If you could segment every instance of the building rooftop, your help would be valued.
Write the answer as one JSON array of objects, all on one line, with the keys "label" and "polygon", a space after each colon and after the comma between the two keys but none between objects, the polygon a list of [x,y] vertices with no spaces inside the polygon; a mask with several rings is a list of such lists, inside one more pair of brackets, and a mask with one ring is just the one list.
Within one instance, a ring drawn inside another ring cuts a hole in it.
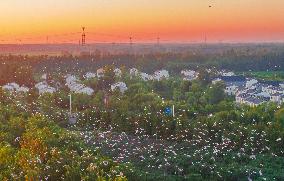
[{"label": "building rooftop", "polygon": [[257,98],[253,97],[250,97],[245,100],[245,101],[249,103],[254,103],[252,104],[258,105],[264,102],[262,99]]},{"label": "building rooftop", "polygon": [[284,95],[278,92],[271,95],[272,96],[281,96]]},{"label": "building rooftop", "polygon": [[237,97],[246,98],[246,97],[250,97],[251,96],[245,93],[243,93],[238,95],[237,96]]},{"label": "building rooftop", "polygon": [[281,81],[271,81],[261,80],[258,82],[265,84],[275,86],[279,86],[280,82]]},{"label": "building rooftop", "polygon": [[244,76],[220,76],[219,78],[223,80],[224,81],[232,82],[239,81],[243,82],[247,80],[246,79]]}]

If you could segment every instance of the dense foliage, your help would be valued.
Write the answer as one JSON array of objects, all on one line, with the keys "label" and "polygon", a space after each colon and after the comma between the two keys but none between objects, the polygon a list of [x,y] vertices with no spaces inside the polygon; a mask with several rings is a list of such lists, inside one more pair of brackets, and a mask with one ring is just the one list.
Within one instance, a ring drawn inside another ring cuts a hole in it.
[{"label": "dense foliage", "polygon": [[81,135],[76,132],[69,131],[58,126],[53,122],[39,115],[32,116],[26,113],[20,113],[21,110],[17,109],[14,104],[0,104],[0,110],[1,114],[0,121],[0,180],[126,180],[122,173],[128,170],[126,165],[120,165],[114,162],[110,159],[100,154],[99,150],[84,143]]},{"label": "dense foliage", "polygon": [[[279,50],[259,53],[259,51],[230,51],[219,54],[196,54],[190,53],[186,54],[134,55],[120,55],[120,59],[116,59],[116,55],[107,55],[103,58],[97,55],[84,57],[24,57],[3,56],[1,61],[6,63],[0,66],[7,71],[1,75],[2,83],[13,80],[21,84],[28,85],[43,72],[49,73],[48,83],[59,82],[63,85],[59,91],[53,94],[40,95],[33,89],[27,94],[13,94],[1,91],[0,122],[0,179],[17,180],[29,179],[34,180],[44,179],[55,180],[59,179],[74,180],[125,180],[125,176],[130,180],[284,180],[284,107],[271,104],[264,104],[255,108],[236,105],[231,97],[224,95],[224,85],[220,83],[214,85],[210,84],[211,75],[205,72],[203,68],[213,66],[244,71],[249,69],[264,70],[269,69],[273,70],[283,67],[283,52]],[[68,126],[69,90],[64,84],[64,76],[67,72],[81,77],[82,83],[94,89],[95,93],[90,96],[82,94],[73,94],[73,106],[78,116],[78,123],[73,127]],[[148,73],[156,69],[167,68],[174,76],[167,80],[146,82],[136,77],[131,77],[126,68],[135,66]],[[182,69],[188,68],[199,69],[199,79],[192,81],[186,81],[175,75]],[[108,70],[103,78],[83,80],[82,75],[87,71],[94,71],[105,64],[110,64],[104,69]],[[7,66],[20,67],[17,63],[18,59],[25,59],[23,65],[32,69],[32,74],[25,74],[29,79],[22,79],[18,68],[6,69]],[[110,92],[110,84],[121,80],[127,84],[128,90],[123,94],[118,91]],[[119,66],[122,71],[122,77],[115,77],[112,71],[115,66]],[[175,105],[175,116],[165,114],[165,108]],[[10,69],[13,73],[14,80],[10,76]]]}]

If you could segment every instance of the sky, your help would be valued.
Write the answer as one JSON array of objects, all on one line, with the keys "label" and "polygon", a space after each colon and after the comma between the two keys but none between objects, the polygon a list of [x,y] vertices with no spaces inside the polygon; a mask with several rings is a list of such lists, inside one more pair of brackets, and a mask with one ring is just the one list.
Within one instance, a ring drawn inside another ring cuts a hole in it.
[{"label": "sky", "polygon": [[0,43],[78,43],[82,32],[81,27],[86,27],[86,39],[87,43],[98,42],[128,42],[131,36],[134,42],[155,42],[159,36],[161,42],[208,42],[284,42],[284,0],[0,0]]}]

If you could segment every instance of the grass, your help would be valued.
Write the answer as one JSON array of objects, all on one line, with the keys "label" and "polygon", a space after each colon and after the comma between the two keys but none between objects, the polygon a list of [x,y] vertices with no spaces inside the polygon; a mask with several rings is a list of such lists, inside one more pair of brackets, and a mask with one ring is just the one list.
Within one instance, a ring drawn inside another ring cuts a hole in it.
[{"label": "grass", "polygon": [[[280,81],[284,81],[284,71],[253,71],[251,72],[243,72],[245,76],[250,76],[258,79],[269,80]],[[241,74],[243,73],[238,73]]]}]

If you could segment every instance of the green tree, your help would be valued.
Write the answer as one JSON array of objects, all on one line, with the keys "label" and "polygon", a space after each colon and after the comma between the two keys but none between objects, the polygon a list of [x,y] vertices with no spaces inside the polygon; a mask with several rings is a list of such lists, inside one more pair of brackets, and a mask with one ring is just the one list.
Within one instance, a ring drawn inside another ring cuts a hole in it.
[{"label": "green tree", "polygon": [[224,90],[225,86],[224,84],[218,82],[218,83],[215,84],[210,86],[211,87],[208,87],[206,94],[209,104],[216,104],[223,100],[224,100],[225,96]]},{"label": "green tree", "polygon": [[275,118],[278,123],[280,123],[280,126],[281,124],[284,129],[284,108],[281,109],[277,110],[275,113]]}]

